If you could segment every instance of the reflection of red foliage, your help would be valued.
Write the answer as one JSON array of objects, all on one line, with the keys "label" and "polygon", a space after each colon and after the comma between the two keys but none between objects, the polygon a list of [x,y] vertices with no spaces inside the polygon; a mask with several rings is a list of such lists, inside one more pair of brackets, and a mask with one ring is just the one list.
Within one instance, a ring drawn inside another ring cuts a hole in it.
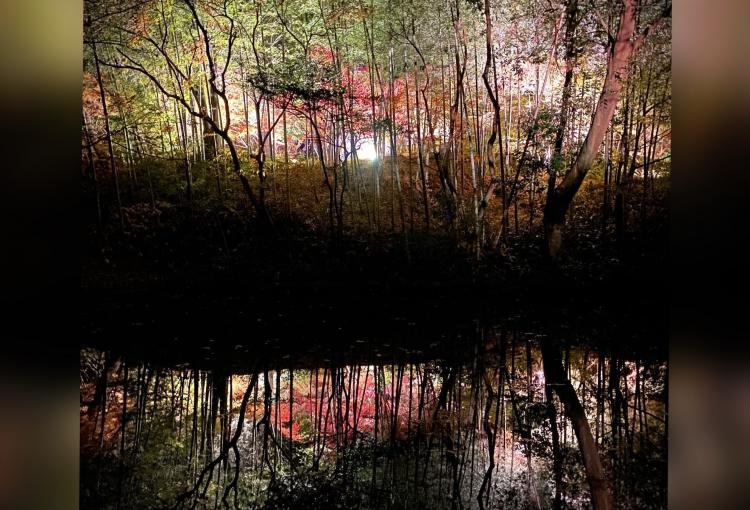
[{"label": "reflection of red foliage", "polygon": [[[375,426],[376,404],[376,394],[374,380],[371,373],[366,377],[363,370],[360,377],[356,408],[356,421],[355,423],[354,394],[350,397],[348,417],[345,398],[340,404],[341,408],[337,409],[338,402],[336,398],[330,400],[330,378],[324,385],[322,373],[319,378],[317,388],[313,385],[310,390],[303,392],[294,389],[293,411],[291,431],[292,440],[297,441],[308,439],[300,436],[300,422],[308,418],[313,427],[312,435],[325,436],[331,443],[335,442],[336,417],[340,415],[340,431],[345,433],[350,440],[353,436],[355,427],[358,432],[373,433]],[[392,386],[389,381],[385,389],[381,389],[379,405],[378,428],[380,434],[390,434],[392,411],[395,401],[391,395]],[[409,415],[409,380],[407,375],[402,379],[401,397],[396,415],[396,438],[406,437],[406,427]],[[277,405],[273,405],[271,421],[279,424],[280,433],[288,440],[290,433],[290,411],[288,398],[289,387],[282,387],[281,396],[288,396]],[[413,398],[411,418],[415,422],[417,414],[416,409],[417,401]],[[259,418],[262,411],[259,407]]]}]

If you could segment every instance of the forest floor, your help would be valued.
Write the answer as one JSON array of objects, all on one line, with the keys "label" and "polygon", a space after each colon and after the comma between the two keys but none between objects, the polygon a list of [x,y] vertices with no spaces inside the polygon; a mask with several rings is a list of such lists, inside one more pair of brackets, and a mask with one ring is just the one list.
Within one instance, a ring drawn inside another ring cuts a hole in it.
[{"label": "forest floor", "polygon": [[[508,233],[498,247],[485,246],[478,258],[472,246],[470,227],[459,225],[452,231],[439,223],[426,232],[422,225],[381,224],[379,228],[360,224],[351,227],[347,218],[341,235],[334,239],[321,216],[320,203],[302,203],[305,216],[289,215],[282,203],[268,205],[275,223],[273,235],[259,233],[253,213],[206,197],[187,205],[173,199],[152,205],[143,201],[123,208],[124,230],[112,216],[101,228],[89,225],[81,278],[82,288],[91,290],[116,289],[203,288],[340,285],[430,288],[438,287],[501,287],[512,294],[548,281],[551,275],[580,284],[617,279],[650,281],[665,269],[668,250],[668,190],[650,199],[646,216],[637,204],[628,207],[629,225],[623,238],[617,242],[611,217],[606,229],[602,230],[600,184],[583,188],[566,227],[563,256],[553,264],[544,256],[539,204],[535,224],[529,227],[527,207],[521,210],[521,221],[509,218]],[[494,228],[487,226],[487,238],[494,236]]]}]

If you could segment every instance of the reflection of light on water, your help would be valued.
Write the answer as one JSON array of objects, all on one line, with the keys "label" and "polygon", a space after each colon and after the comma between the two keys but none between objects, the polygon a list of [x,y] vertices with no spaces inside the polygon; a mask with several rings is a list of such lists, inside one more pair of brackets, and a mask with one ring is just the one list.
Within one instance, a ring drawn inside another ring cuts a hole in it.
[{"label": "reflection of light on water", "polygon": [[360,143],[357,150],[357,154],[358,158],[365,160],[371,161],[377,159],[377,155],[373,141],[370,139],[363,139]]}]

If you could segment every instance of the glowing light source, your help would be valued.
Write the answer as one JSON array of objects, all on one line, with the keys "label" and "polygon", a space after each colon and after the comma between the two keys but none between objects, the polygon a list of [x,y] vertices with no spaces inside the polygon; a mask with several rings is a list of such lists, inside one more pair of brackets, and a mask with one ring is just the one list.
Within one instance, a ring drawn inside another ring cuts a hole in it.
[{"label": "glowing light source", "polygon": [[357,150],[357,154],[358,158],[365,160],[370,161],[377,159],[377,153],[373,141],[370,139],[363,139],[359,145]]}]

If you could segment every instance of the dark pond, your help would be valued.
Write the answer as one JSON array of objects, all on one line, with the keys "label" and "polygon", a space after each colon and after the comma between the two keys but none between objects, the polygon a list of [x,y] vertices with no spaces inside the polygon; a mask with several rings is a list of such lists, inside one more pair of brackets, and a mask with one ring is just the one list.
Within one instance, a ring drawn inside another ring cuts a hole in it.
[{"label": "dark pond", "polygon": [[521,508],[590,508],[590,492],[574,425],[546,377],[541,348],[546,345],[559,354],[559,363],[583,408],[617,508],[666,508],[667,355],[663,311],[658,308],[629,309],[626,302],[618,303],[617,321],[594,304],[571,300],[563,306],[538,300],[535,307],[487,296],[442,291],[411,293],[407,290],[387,295],[350,294],[339,299],[336,289],[322,289],[315,295],[281,291],[222,294],[200,292],[98,296],[86,306],[87,327],[81,350],[81,508]]}]

